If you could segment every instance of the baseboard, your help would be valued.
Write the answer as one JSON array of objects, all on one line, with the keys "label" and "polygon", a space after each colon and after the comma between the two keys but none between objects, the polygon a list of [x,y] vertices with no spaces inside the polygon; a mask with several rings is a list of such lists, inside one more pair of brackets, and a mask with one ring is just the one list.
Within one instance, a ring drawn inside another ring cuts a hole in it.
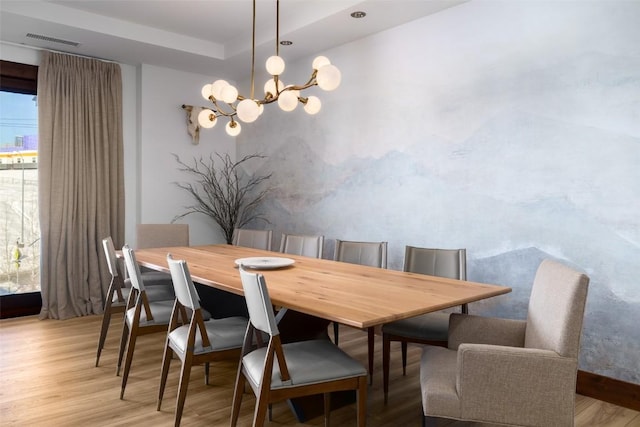
[{"label": "baseboard", "polygon": [[640,411],[640,385],[627,382],[584,371],[578,370],[576,392],[579,394],[638,411]]},{"label": "baseboard", "polygon": [[0,296],[0,317],[1,319],[39,314],[41,310],[42,304],[41,293],[39,292],[22,293],[18,294],[9,294]]}]

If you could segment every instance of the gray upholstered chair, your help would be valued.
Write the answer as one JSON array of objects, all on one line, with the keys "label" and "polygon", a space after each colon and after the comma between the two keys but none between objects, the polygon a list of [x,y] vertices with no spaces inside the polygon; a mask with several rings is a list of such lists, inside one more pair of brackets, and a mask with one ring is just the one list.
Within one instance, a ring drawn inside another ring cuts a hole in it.
[{"label": "gray upholstered chair", "polygon": [[188,267],[184,260],[175,260],[168,254],[167,259],[175,290],[176,298],[168,330],[163,358],[160,385],[158,397],[157,410],[160,410],[171,361],[175,354],[182,362],[175,413],[175,426],[179,426],[181,419],[189,383],[191,366],[205,363],[205,383],[209,385],[209,362],[232,358],[238,361],[248,320],[242,317],[230,317],[205,321],[200,303],[200,298],[192,281]]},{"label": "gray upholstered chair", "polygon": [[425,420],[433,422],[433,417],[440,417],[508,425],[537,426],[573,426],[574,420],[575,392],[580,340],[589,280],[587,276],[555,261],[545,259],[538,268],[532,288],[526,321],[501,319],[457,314],[452,314],[450,319],[448,348],[424,346],[421,364],[420,379]]},{"label": "gray upholstered chair", "polygon": [[[325,426],[329,426],[330,400],[330,392],[355,389],[357,398],[357,424],[362,427],[366,425],[367,389],[367,373],[365,368],[328,339],[307,340],[282,344],[276,320],[264,276],[246,271],[240,266],[240,273],[250,319],[244,340],[241,359],[239,364],[233,398],[231,420],[231,427],[236,426],[246,382],[250,385],[256,397],[253,425],[259,427],[263,426],[269,404],[282,400],[309,395],[324,394],[324,404]],[[269,335],[268,344],[255,348],[254,342],[260,343],[262,334]]]},{"label": "gray upholstered chair", "polygon": [[232,244],[238,246],[267,250],[271,250],[272,244],[272,230],[263,230],[241,229],[235,229]]},{"label": "gray upholstered chair", "polygon": [[[449,312],[435,312],[396,321],[383,325],[382,329],[383,337],[383,380],[384,400],[386,404],[388,396],[390,361],[390,342],[395,341],[401,341],[403,375],[406,375],[407,343],[412,343],[438,345],[446,347],[448,342]],[[461,280],[466,280],[466,249],[440,249],[405,246],[404,271]],[[461,308],[463,313],[467,313],[467,306],[465,303]]]},{"label": "gray upholstered chair", "polygon": [[320,235],[316,236],[288,234],[283,233],[281,238],[280,249],[279,251],[282,253],[298,255],[316,258],[322,258],[322,254],[324,242],[324,236]]},{"label": "gray upholstered chair", "polygon": [[140,249],[147,248],[156,248],[180,246],[189,246],[190,242],[189,235],[189,224],[173,224],[137,224],[136,229],[136,248]]},{"label": "gray upholstered chair", "polygon": [[[108,269],[111,276],[110,284],[106,294],[100,333],[99,338],[95,366],[98,366],[101,353],[103,349],[111,318],[113,314],[124,312],[131,288],[130,279],[123,279],[123,274],[120,274],[120,270],[118,260],[112,239],[110,236],[102,240],[103,250]],[[169,275],[161,272],[150,271],[142,274],[145,283],[148,287],[147,294],[149,301],[155,301],[173,299],[174,295],[172,283]]]},{"label": "gray upholstered chair", "polygon": [[150,301],[147,294],[147,290],[133,250],[126,245],[122,249],[126,267],[129,272],[132,287],[127,304],[127,308],[124,317],[123,327],[116,374],[119,374],[126,347],[126,354],[120,394],[120,399],[123,399],[129,373],[133,357],[137,336],[160,332],[167,332],[175,297],[166,300],[156,301]]},{"label": "gray upholstered chair", "polygon": [[[380,268],[387,268],[387,242],[371,242],[349,241],[336,239],[334,255],[334,260],[344,262]],[[371,383],[373,379],[373,368],[374,362],[373,357],[374,353],[375,333],[375,329],[371,326],[368,330],[368,362],[370,381]],[[339,326],[335,321],[333,325],[334,333],[334,343],[339,344]]]}]

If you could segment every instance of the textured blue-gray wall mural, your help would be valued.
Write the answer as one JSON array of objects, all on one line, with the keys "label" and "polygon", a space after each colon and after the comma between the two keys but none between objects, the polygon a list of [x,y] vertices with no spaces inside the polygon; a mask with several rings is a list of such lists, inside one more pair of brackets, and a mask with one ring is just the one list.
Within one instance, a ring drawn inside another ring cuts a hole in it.
[{"label": "textured blue-gray wall mural", "polygon": [[[579,368],[640,385],[640,104],[640,2],[471,2],[324,53],[343,71],[343,84],[336,92],[320,93],[324,108],[317,116],[269,110],[258,122],[244,128],[238,143],[238,155],[259,152],[269,156],[264,170],[273,171],[274,195],[265,209],[278,238],[278,231],[326,235],[325,258],[333,255],[333,239],[389,241],[389,268],[401,269],[405,245],[468,249],[468,279],[511,286],[513,293],[469,306],[472,313],[525,319],[532,281],[541,259],[554,258],[588,274],[591,280]],[[304,75],[307,61],[282,75]]]}]

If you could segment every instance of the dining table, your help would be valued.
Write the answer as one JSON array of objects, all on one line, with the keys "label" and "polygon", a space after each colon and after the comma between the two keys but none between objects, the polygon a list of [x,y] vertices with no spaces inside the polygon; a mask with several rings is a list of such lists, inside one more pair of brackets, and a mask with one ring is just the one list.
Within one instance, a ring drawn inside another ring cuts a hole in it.
[{"label": "dining table", "polygon": [[[181,247],[149,248],[136,250],[136,259],[141,266],[156,270],[168,272],[167,255],[186,261],[193,281],[203,287],[218,290],[216,297],[224,299],[224,295],[242,297],[243,290],[239,272],[240,264],[264,275],[272,303],[276,306],[285,310],[278,325],[283,342],[322,338],[328,338],[327,327],[331,321],[366,330],[393,321],[453,307],[508,293],[512,291],[510,287],[379,268],[324,259],[313,258],[225,244],[210,245]],[[299,421],[309,419],[316,411],[301,401],[298,405],[289,403]]]}]

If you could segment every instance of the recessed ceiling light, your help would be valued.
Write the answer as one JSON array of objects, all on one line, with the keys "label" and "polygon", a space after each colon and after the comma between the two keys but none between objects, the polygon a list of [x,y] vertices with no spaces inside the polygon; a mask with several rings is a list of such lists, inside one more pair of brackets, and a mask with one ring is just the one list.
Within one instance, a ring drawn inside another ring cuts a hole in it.
[{"label": "recessed ceiling light", "polygon": [[366,16],[366,13],[362,11],[356,11],[349,14],[354,18],[362,18]]},{"label": "recessed ceiling light", "polygon": [[280,44],[284,46],[289,46],[293,44],[293,42],[288,40],[284,40],[280,41]]}]

